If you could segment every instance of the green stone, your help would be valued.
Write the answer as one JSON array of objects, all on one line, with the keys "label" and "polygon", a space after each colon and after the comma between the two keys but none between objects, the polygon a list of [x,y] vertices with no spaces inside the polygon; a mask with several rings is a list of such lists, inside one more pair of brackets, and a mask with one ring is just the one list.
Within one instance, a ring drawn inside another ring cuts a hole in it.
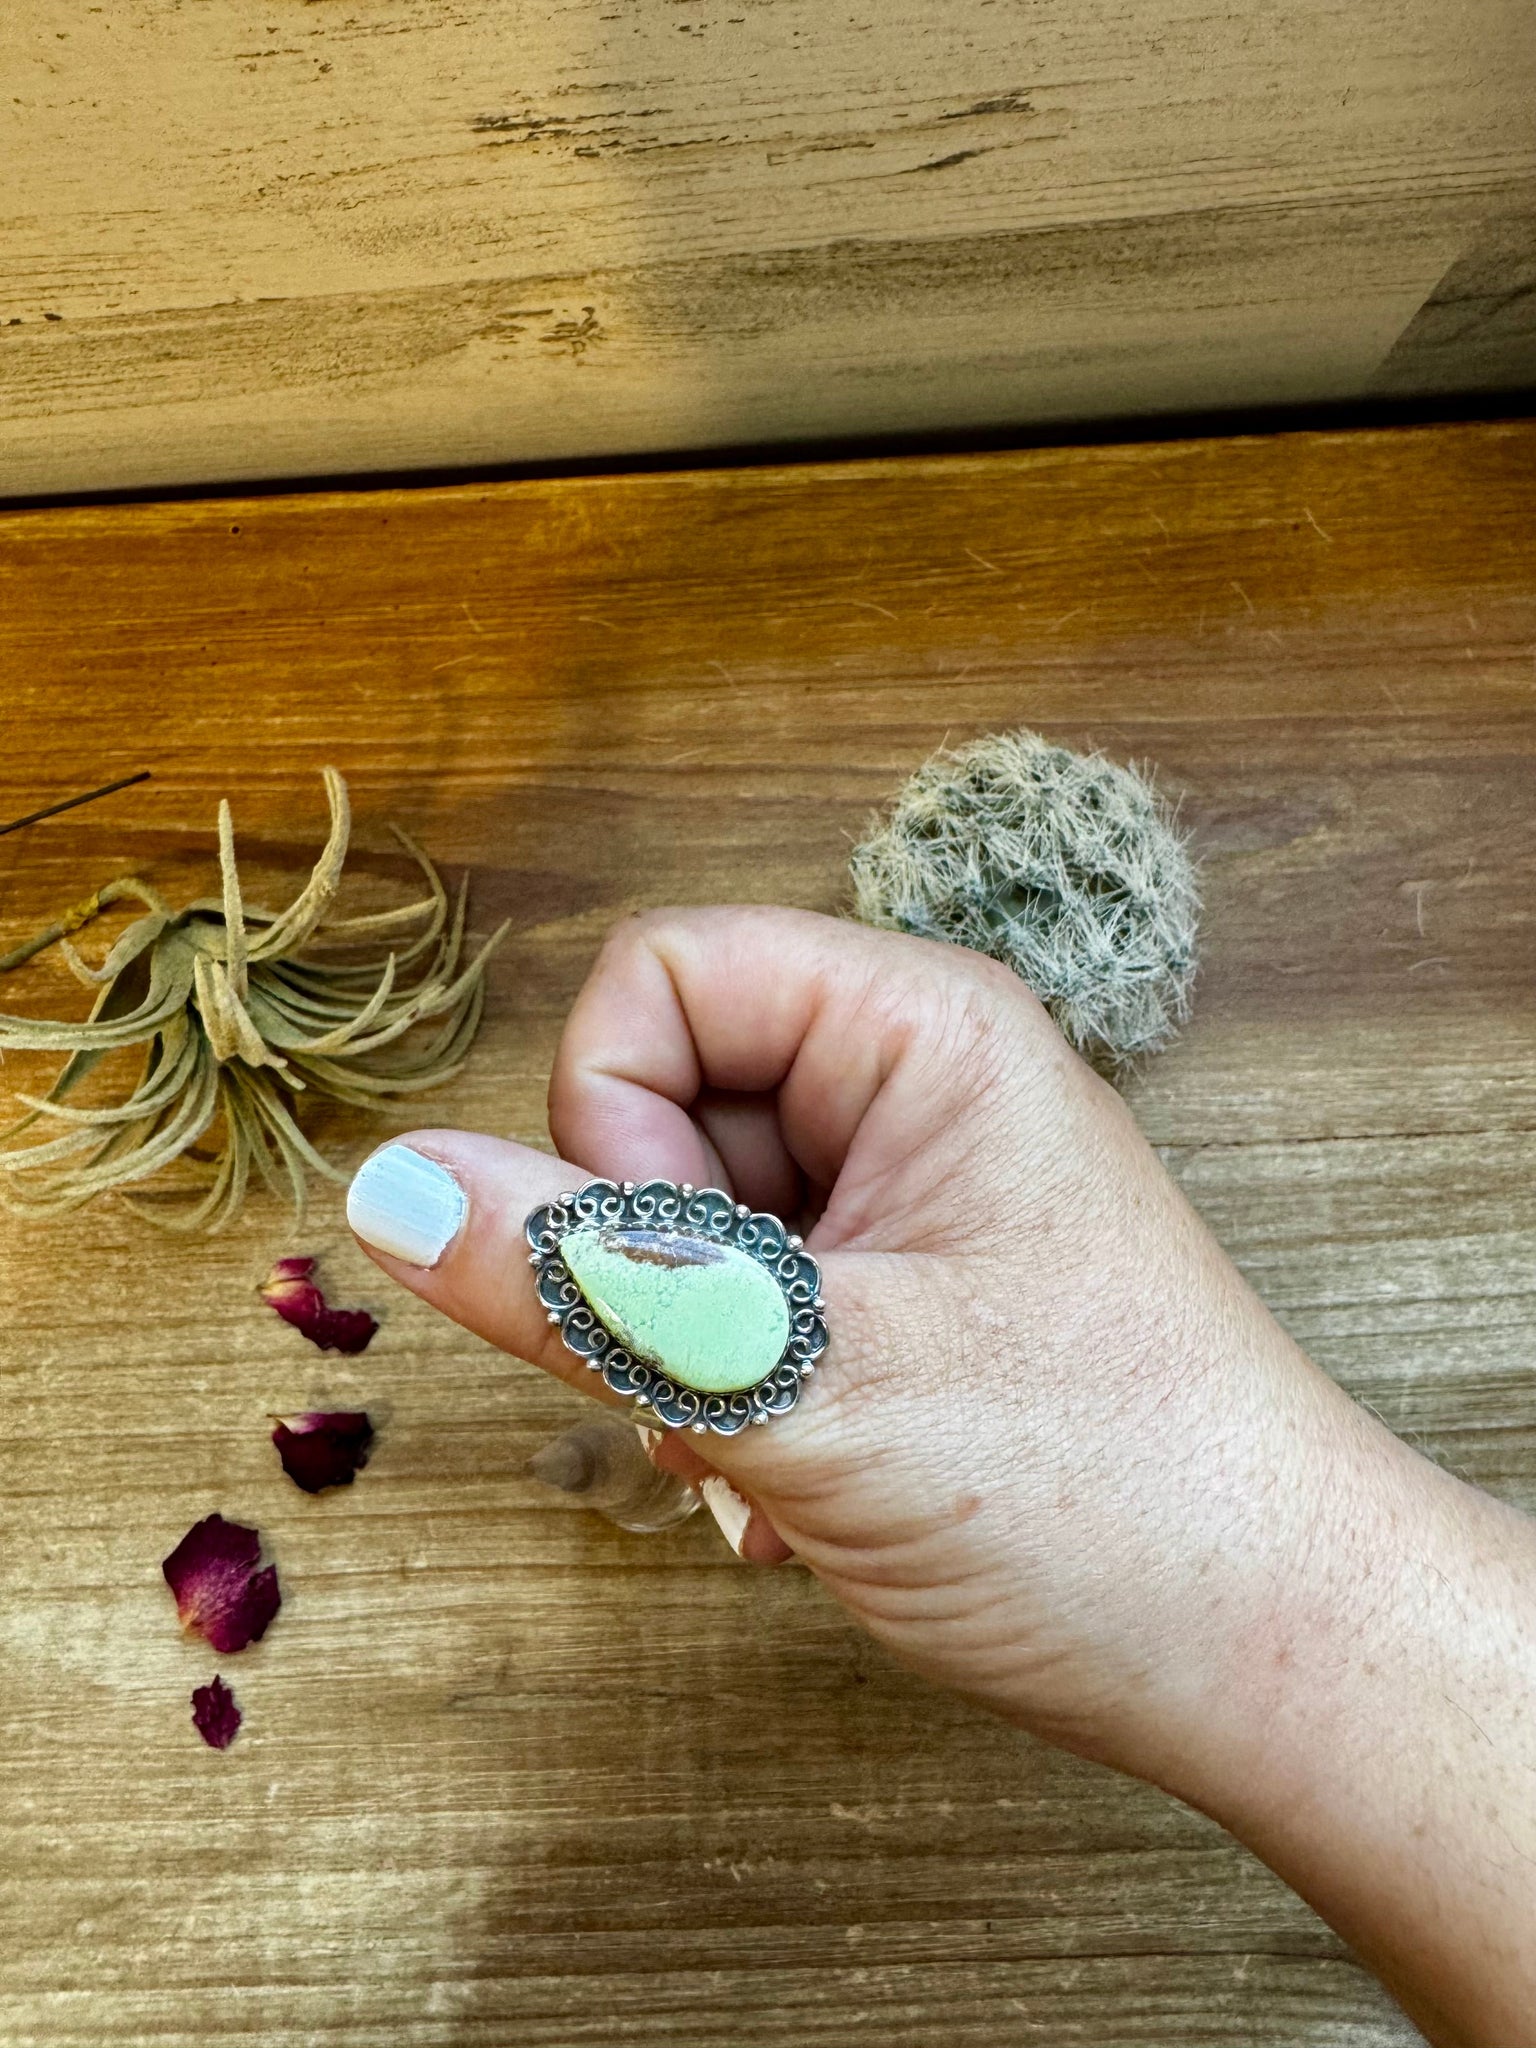
[{"label": "green stone", "polygon": [[679,1384],[703,1393],[728,1393],[754,1386],[778,1364],[790,1336],[790,1309],[779,1283],[758,1260],[734,1245],[640,1227],[585,1225],[569,1233],[560,1244],[561,1257],[584,1297],[603,1322],[634,1356],[659,1367]]}]

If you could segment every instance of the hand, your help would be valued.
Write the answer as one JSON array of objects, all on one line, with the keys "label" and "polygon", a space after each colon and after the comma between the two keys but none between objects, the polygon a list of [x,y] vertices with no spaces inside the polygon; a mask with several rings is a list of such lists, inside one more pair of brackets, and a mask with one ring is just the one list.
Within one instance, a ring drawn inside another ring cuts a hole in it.
[{"label": "hand", "polygon": [[[744,1553],[765,1560],[792,1551],[897,1656],[1051,1740],[1152,1779],[1224,1818],[1363,1946],[1442,2041],[1536,2039],[1536,1912],[1519,1859],[1536,1848],[1529,1774],[1505,1849],[1476,1844],[1476,1969],[1459,1962],[1433,1873],[1437,1858],[1471,1852],[1456,1817],[1475,1783],[1421,1791],[1419,1836],[1382,1846],[1380,1811],[1401,1811],[1401,1792],[1371,1753],[1402,1755],[1378,1717],[1426,1689],[1475,1696],[1536,1772],[1521,1684],[1492,1702],[1478,1688],[1536,1614],[1536,1552],[1527,1523],[1419,1460],[1307,1361],[1251,1293],[1156,1161],[1117,1095],[1077,1059],[1018,980],[978,956],[801,913],[728,909],[654,914],[618,927],[571,1013],[550,1084],[550,1130],[565,1160],[484,1137],[424,1131],[403,1142],[449,1172],[441,1257],[413,1265],[371,1246],[388,1271],[471,1329],[589,1391],[594,1382],[537,1305],[520,1229],[527,1211],[592,1175],[711,1184],[793,1221],[822,1265],[831,1345],[794,1412],[735,1438],[668,1439],[659,1458],[692,1477],[706,1458],[752,1505]],[[1466,1738],[1438,1711],[1420,1729],[1438,1768],[1461,1764]],[[438,1240],[359,1208],[375,1239],[425,1258]],[[1490,1552],[1515,1560],[1496,1590],[1478,1578]],[[1506,1996],[1490,1961],[1509,1951],[1517,1978]],[[1436,1605],[1433,1573],[1462,1601]]]}]

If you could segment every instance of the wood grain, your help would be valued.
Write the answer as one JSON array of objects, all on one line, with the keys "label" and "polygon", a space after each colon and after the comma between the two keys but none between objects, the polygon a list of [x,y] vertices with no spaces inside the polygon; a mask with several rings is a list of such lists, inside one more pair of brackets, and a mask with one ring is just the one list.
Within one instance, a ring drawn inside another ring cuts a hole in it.
[{"label": "wood grain", "polygon": [[1293,0],[1189,10],[1176,0],[965,0],[831,10],[815,1],[487,0],[468,10],[449,0],[98,0],[11,0],[0,30],[6,113],[0,156],[0,495],[508,461],[1410,392],[1507,388],[1536,382],[1536,17],[1525,0]]},{"label": "wood grain", "polygon": [[[934,745],[1019,721],[1157,764],[1198,835],[1209,905],[1196,1019],[1131,1091],[1142,1122],[1265,1297],[1330,1370],[1430,1453],[1536,1508],[1536,852],[1536,427],[1496,426],[16,514],[0,519],[1,818],[147,765],[154,781],[0,844],[0,947],[124,866],[176,892],[206,887],[217,796],[230,793],[251,874],[291,878],[318,839],[323,761],[351,779],[364,896],[401,875],[386,820],[473,872],[476,921],[515,920],[477,1056],[431,1116],[543,1140],[542,1083],[563,1013],[605,928],[629,907],[672,899],[840,904],[846,848],[872,807]],[[226,1238],[178,1249],[110,1207],[0,1234],[0,2031],[5,2048],[316,2044],[912,2048],[968,2043],[1387,2048],[1414,2038],[1381,1993],[1298,1901],[1203,1819],[1152,1792],[1039,1748],[891,1669],[796,1572],[751,1574],[697,1520],[664,1537],[630,1538],[540,1492],[521,1468],[575,1398],[391,1293],[348,1240],[333,1191],[301,1229],[260,1200]],[[188,1693],[217,1662],[178,1637],[158,1560],[210,1509],[260,1524],[281,1570],[286,1606],[266,1641],[227,1666],[249,1719],[226,1757],[204,1751],[188,1726]],[[350,1494],[308,1500],[279,1475],[263,1418],[320,1400],[381,1417],[377,1457]],[[375,1307],[384,1328],[360,1360],[324,1360],[259,1304],[252,1288],[280,1249],[318,1250],[335,1297]],[[61,969],[39,962],[3,990],[15,1007],[76,999]],[[318,1131],[347,1160],[382,1128],[333,1115]],[[748,1704],[749,1735],[727,1743],[717,1709]]]}]

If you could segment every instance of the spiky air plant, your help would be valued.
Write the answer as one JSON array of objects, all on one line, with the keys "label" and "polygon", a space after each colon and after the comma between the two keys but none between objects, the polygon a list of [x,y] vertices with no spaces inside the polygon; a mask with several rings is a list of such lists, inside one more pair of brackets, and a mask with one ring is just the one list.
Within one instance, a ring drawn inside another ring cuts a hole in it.
[{"label": "spiky air plant", "polygon": [[1026,730],[987,736],[953,752],[938,752],[916,771],[850,858],[855,916],[869,924],[960,944],[989,955],[1012,969],[1043,1002],[1070,1044],[1110,1074],[1169,1044],[1188,1013],[1196,962],[1199,896],[1196,874],[1174,816],[1145,776],[1096,754],[1080,754]]},{"label": "spiky air plant", "polygon": [[[423,871],[428,893],[396,909],[339,919],[330,917],[348,847],[350,814],[345,782],[327,767],[330,835],[305,887],[285,910],[274,912],[243,904],[228,802],[218,812],[222,893],[174,911],[152,887],[131,876],[112,881],[0,961],[6,970],[57,942],[75,976],[98,993],[87,1019],[73,1023],[0,1015],[0,1049],[59,1051],[66,1059],[46,1097],[20,1096],[27,1113],[0,1134],[0,1201],[23,1214],[50,1214],[140,1184],[182,1161],[175,1185],[152,1204],[128,1198],[132,1206],[170,1228],[216,1230],[240,1208],[252,1172],[302,1210],[308,1172],[346,1179],[305,1137],[295,1114],[300,1095],[368,1108],[439,1085],[458,1071],[481,1019],[486,962],[507,926],[464,961],[465,886],[452,907],[436,868],[405,832],[394,834]],[[109,1053],[142,1046],[139,1078],[123,1098],[100,1107],[67,1101]],[[132,901],[144,909],[94,968],[86,964],[68,937],[110,904]],[[39,1126],[60,1134],[18,1144]]]}]

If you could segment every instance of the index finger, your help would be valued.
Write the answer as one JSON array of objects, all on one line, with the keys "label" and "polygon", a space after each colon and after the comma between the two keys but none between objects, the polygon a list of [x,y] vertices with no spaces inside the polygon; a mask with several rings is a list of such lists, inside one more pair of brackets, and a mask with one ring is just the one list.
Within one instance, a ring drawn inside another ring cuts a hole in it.
[{"label": "index finger", "polygon": [[750,906],[655,912],[629,920],[612,933],[569,1015],[550,1080],[550,1132],[565,1155],[589,1159],[615,1179],[663,1176],[702,1184],[710,1177],[705,1142],[687,1110],[704,1088],[777,1095],[780,1125],[790,1154],[813,1183],[831,1186],[861,1122],[918,1030],[926,982],[936,978],[927,947],[814,913]]}]

